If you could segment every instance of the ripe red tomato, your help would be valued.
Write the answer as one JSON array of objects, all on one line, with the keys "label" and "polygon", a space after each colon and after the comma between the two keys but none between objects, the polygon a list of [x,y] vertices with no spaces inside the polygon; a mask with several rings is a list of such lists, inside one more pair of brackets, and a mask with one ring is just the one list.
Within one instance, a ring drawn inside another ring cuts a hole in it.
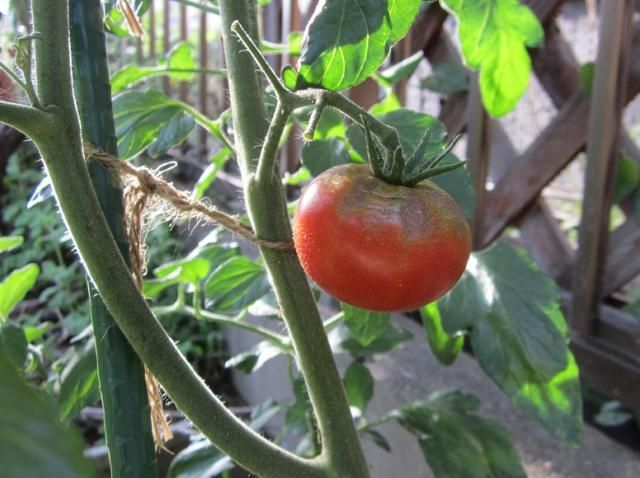
[{"label": "ripe red tomato", "polygon": [[395,311],[415,309],[442,296],[458,281],[464,271],[471,250],[471,236],[469,227],[459,207],[449,195],[430,181],[424,181],[413,187],[392,185],[373,176],[367,165],[348,164],[331,168],[317,177],[300,198],[294,222],[294,243],[304,270],[322,289],[342,301],[361,308],[376,311]]}]

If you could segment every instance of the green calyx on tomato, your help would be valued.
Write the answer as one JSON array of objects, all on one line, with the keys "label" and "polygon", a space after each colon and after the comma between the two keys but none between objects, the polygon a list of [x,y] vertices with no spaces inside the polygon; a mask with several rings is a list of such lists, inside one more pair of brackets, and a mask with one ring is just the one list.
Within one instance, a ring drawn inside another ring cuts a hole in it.
[{"label": "green calyx on tomato", "polygon": [[[405,159],[402,149],[399,145],[392,148],[388,148],[382,145],[372,133],[369,121],[366,117],[362,115],[361,120],[365,134],[368,159],[375,177],[392,184],[411,187],[428,178],[454,170],[464,165],[464,160],[440,166],[440,162],[448,155],[457,142],[460,136],[456,137],[434,156],[426,156],[432,133],[431,129],[427,129],[415,151],[410,157]],[[418,165],[418,167],[406,167],[410,165]]]},{"label": "green calyx on tomato", "polygon": [[462,212],[450,195],[426,179],[411,187],[389,183],[374,176],[367,165],[348,164],[333,167],[315,178],[300,198],[294,222],[294,243],[302,265],[306,272],[319,286],[339,300],[361,308],[377,311],[397,311],[415,309],[442,296],[456,283],[464,272],[471,248],[471,236],[468,224]]}]

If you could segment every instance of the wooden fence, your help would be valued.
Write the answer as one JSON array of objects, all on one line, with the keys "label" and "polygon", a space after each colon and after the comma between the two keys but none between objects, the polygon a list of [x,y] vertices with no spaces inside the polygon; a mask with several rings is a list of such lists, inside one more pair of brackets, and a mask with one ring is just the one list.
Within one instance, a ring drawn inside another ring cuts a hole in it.
[{"label": "wooden fence", "polygon": [[[488,117],[481,104],[477,88],[450,98],[443,106],[440,117],[452,134],[467,131],[467,155],[478,196],[477,211],[473,223],[475,249],[484,248],[498,238],[508,225],[519,227],[521,241],[542,269],[554,278],[565,292],[565,306],[572,334],[572,348],[580,365],[583,383],[607,396],[618,399],[640,414],[640,321],[610,304],[609,298],[640,273],[640,222],[631,213],[621,226],[610,234],[608,226],[612,204],[614,171],[619,151],[623,151],[640,164],[640,150],[620,124],[624,108],[640,91],[640,26],[633,24],[634,0],[602,1],[598,52],[591,94],[580,87],[580,67],[568,43],[559,32],[554,19],[564,0],[527,0],[528,4],[545,26],[545,44],[532,51],[534,73],[559,112],[523,153],[516,153],[500,123]],[[541,194],[544,188],[586,148],[587,162],[577,251],[572,249]],[[461,61],[443,27],[447,14],[436,5],[432,5],[422,15],[411,39],[412,51],[422,50],[430,62]],[[490,191],[486,186],[489,179],[493,186]]]}]

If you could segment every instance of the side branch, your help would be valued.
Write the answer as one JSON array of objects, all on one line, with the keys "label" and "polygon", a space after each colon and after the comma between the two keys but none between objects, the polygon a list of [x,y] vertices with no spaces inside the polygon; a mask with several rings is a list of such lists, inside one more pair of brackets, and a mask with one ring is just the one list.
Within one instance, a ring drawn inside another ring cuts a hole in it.
[{"label": "side branch", "polygon": [[55,118],[52,114],[34,107],[0,100],[0,123],[4,123],[30,137],[35,141],[46,135],[47,131],[52,131],[55,127]]}]

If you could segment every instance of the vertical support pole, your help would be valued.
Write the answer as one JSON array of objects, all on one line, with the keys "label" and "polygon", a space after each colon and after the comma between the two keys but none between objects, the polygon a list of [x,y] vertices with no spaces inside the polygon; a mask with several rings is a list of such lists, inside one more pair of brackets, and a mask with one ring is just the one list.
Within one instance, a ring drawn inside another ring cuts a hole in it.
[{"label": "vertical support pole", "polygon": [[[199,37],[199,65],[204,71],[208,66],[208,54],[207,31],[207,12],[203,10],[200,12]],[[198,95],[199,93],[199,109],[202,114],[206,116],[208,112],[207,103],[207,76],[204,72],[199,75]],[[200,134],[200,143],[203,150],[206,151],[208,134],[204,129],[201,129]]]},{"label": "vertical support pole", "polygon": [[[171,34],[170,36],[171,28],[171,7],[170,0],[164,0],[163,8],[163,52],[165,55],[169,52],[171,44]],[[171,96],[171,88],[170,79],[166,75],[163,79],[163,88],[164,92],[167,96]]]},{"label": "vertical support pole", "polygon": [[469,167],[476,194],[476,207],[471,226],[474,250],[482,249],[486,244],[483,243],[484,231],[484,220],[487,195],[486,184],[490,155],[489,131],[490,125],[490,120],[482,104],[477,74],[473,74],[470,84],[470,90],[468,96],[467,149],[467,157],[469,161]]},{"label": "vertical support pole", "polygon": [[156,24],[155,7],[155,3],[151,2],[148,13],[149,19],[149,58],[153,61],[156,57]]},{"label": "vertical support pole", "polygon": [[[180,40],[184,42],[187,40],[187,6],[184,4],[180,4],[179,14],[180,16]],[[189,83],[185,81],[181,81],[179,89],[179,97],[182,101],[187,102],[189,93]]]},{"label": "vertical support pole", "polygon": [[629,66],[634,0],[619,0],[607,3],[603,9],[599,35],[599,45],[591,98],[587,146],[587,161],[582,216],[579,231],[579,244],[574,271],[571,316],[572,328],[579,333],[588,334],[593,330],[600,297],[601,281],[606,264],[606,255],[615,163]]}]

